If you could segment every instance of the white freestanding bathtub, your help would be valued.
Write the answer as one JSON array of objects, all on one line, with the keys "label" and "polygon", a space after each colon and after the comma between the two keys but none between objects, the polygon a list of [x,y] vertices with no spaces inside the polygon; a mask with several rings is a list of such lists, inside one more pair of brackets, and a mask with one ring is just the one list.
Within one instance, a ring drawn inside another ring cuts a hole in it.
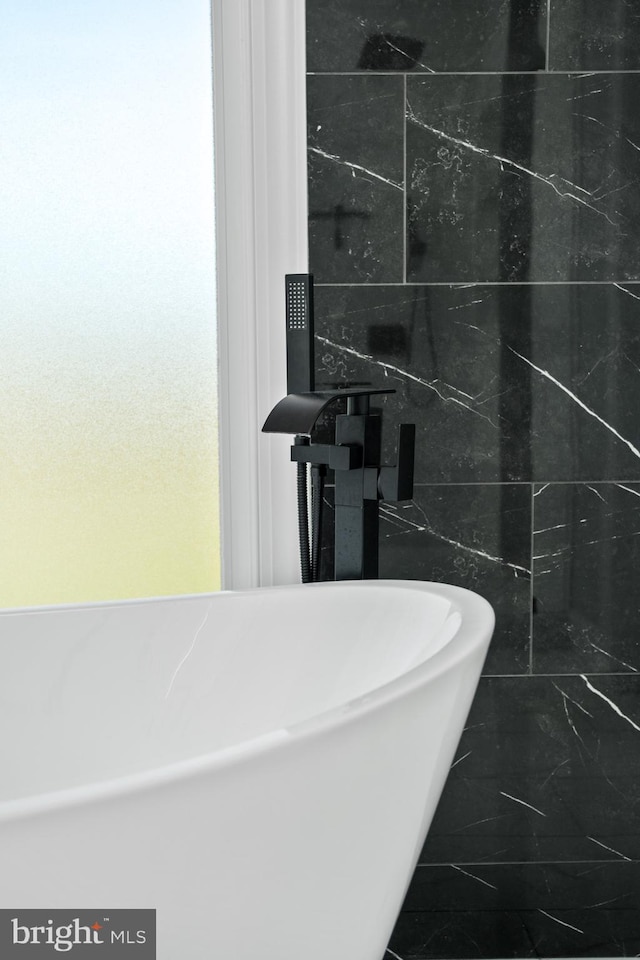
[{"label": "white freestanding bathtub", "polygon": [[381,960],[463,729],[493,628],[493,612],[484,599],[457,587],[417,582],[367,581],[321,584],[177,598],[0,612],[0,909],[156,908],[159,960]]}]

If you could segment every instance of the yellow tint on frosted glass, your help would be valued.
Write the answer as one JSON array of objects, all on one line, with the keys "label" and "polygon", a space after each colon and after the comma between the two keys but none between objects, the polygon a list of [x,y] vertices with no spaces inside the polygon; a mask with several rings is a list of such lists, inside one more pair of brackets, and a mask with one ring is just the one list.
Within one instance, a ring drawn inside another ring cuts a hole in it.
[{"label": "yellow tint on frosted glass", "polygon": [[2,187],[0,199],[0,607],[200,592],[217,589],[220,583],[216,407],[215,267],[209,3],[204,0],[65,0],[64,4],[43,0],[0,0],[0,108]]}]

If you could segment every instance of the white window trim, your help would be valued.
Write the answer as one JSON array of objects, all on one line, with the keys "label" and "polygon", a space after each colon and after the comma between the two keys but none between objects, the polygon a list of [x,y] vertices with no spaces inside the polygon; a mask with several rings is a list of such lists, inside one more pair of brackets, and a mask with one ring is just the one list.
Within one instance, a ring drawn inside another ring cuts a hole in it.
[{"label": "white window trim", "polygon": [[299,581],[294,469],[289,456],[291,438],[261,434],[261,425],[274,404],[286,394],[284,274],[308,271],[306,164],[305,43],[304,0],[212,0],[213,34],[219,353],[219,407],[222,563],[223,588],[234,589]]}]

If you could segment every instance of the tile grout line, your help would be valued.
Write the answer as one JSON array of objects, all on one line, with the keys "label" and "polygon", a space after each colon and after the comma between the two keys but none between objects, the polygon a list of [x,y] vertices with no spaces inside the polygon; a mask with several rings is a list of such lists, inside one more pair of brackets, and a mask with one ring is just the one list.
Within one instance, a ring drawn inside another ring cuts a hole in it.
[{"label": "tile grout line", "polygon": [[546,64],[545,69],[546,73],[550,73],[550,33],[551,11],[551,0],[547,0],[547,13],[546,36]]},{"label": "tile grout line", "polygon": [[[507,861],[455,861],[456,865],[477,867],[488,866],[496,866],[500,867],[507,866],[549,866],[587,864],[610,864],[633,863],[640,863],[639,859],[633,859],[625,861],[618,859],[602,859],[600,860],[545,860]],[[448,867],[453,865],[454,861],[439,861],[437,862],[419,862],[415,868]]]},{"label": "tile grout line", "polygon": [[531,528],[530,529],[530,610],[529,623],[530,627],[529,654],[529,675],[533,676],[533,653],[534,631],[534,532],[535,528],[534,521],[534,488],[535,484],[532,482],[530,488]]},{"label": "tile grout line", "polygon": [[527,673],[511,674],[481,674],[482,679],[524,679],[529,680],[541,678],[551,679],[556,678],[583,678],[584,676],[597,678],[600,677],[620,677],[640,679],[640,674],[635,672],[627,671],[623,672],[619,671],[603,672],[584,671],[572,673],[536,673],[531,675]]},{"label": "tile grout line", "polygon": [[620,285],[629,286],[635,286],[640,284],[640,280],[617,280],[592,281],[587,280],[575,281],[492,281],[482,280],[466,281],[462,280],[440,281],[413,281],[404,283],[391,281],[353,283],[343,282],[318,282],[313,285],[317,287],[352,287],[357,288],[402,286],[419,287],[443,287],[459,289],[484,286],[485,287],[511,287],[515,288],[529,286],[585,286],[592,285],[614,287],[620,288]]},{"label": "tile grout line", "polygon": [[[411,71],[412,75],[428,78],[435,78],[441,76],[496,76],[500,77],[505,75],[540,76],[574,77],[578,78],[605,75],[635,75],[640,74],[640,69],[614,70],[564,70],[560,69],[548,70],[477,71],[439,71],[433,72]],[[365,70],[355,71],[309,71],[306,76],[397,76],[400,71],[394,70],[385,71]]]},{"label": "tile grout line", "polygon": [[584,480],[550,480],[546,479],[498,481],[416,481],[414,485],[418,487],[461,486],[494,486],[513,485],[524,486],[541,484],[556,485],[576,485],[589,486],[598,484],[603,485],[640,484],[640,476],[636,479],[624,479],[620,480],[612,479]]},{"label": "tile grout line", "polygon": [[408,261],[407,250],[408,246],[407,227],[407,73],[405,72],[403,76],[403,171],[404,175],[403,186],[403,231],[402,235],[403,253],[403,284],[406,285],[408,277],[407,272]]},{"label": "tile grout line", "polygon": [[[572,485],[579,486],[612,485],[616,486],[633,484],[640,485],[640,477],[630,480],[626,479],[618,480],[575,480],[561,481],[541,479],[522,481],[415,481],[414,487],[418,488],[447,487],[462,487],[473,486],[494,487],[507,485],[526,486],[539,484],[544,485]],[[333,488],[334,484],[328,481],[326,488]]]}]

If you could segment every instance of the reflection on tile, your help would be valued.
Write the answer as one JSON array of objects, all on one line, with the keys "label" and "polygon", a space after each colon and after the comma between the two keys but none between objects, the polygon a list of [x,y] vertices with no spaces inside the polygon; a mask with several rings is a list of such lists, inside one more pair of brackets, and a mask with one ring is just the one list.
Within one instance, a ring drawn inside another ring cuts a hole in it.
[{"label": "reflection on tile", "polygon": [[546,0],[485,0],[475,3],[459,0],[367,0],[366,4],[359,0],[307,0],[307,63],[309,71],[349,72],[358,70],[401,71],[463,71],[538,70],[545,68]]},{"label": "reflection on tile", "polygon": [[640,118],[636,107],[640,93],[640,77],[632,75],[585,76],[531,75],[407,77],[408,280],[420,282],[628,280],[640,278],[640,177],[638,165]]},{"label": "reflection on tile", "polygon": [[534,499],[534,589],[537,611],[534,622],[533,670],[539,673],[600,672],[640,672],[640,647],[638,643],[638,625],[640,621],[640,595],[637,588],[640,577],[640,483],[618,484],[549,484],[537,489]]},{"label": "reflection on tile", "polygon": [[309,222],[310,261],[316,282],[401,282],[403,270],[403,210],[404,180],[403,157],[403,79],[395,76],[360,76],[356,77],[309,77],[307,85],[308,122]]},{"label": "reflection on tile", "polygon": [[550,0],[551,17],[550,70],[631,70],[640,68],[640,22],[636,0],[609,0],[586,3],[582,0]]},{"label": "reflection on tile", "polygon": [[405,421],[417,424],[416,476],[417,482],[462,482],[635,479],[640,475],[640,442],[637,411],[640,407],[640,294],[620,285],[512,285],[505,286],[435,287],[320,287],[316,288],[317,380],[320,387],[354,382],[398,391],[379,403],[384,410],[386,459],[391,461],[397,422]]},{"label": "reflection on tile", "polygon": [[583,864],[530,864],[470,865],[463,868],[448,865],[424,867],[417,869],[389,947],[404,960],[423,960],[447,956],[460,958],[634,956],[640,949],[640,863]]},{"label": "reflection on tile", "polygon": [[[385,455],[388,461],[393,455],[391,445],[399,421],[414,422],[417,427],[416,454],[416,479],[420,482],[521,479],[523,438],[511,426],[526,404],[527,366],[521,365],[521,378],[509,383],[505,399],[501,379],[502,366],[496,293],[495,289],[404,288],[400,287],[326,288],[316,289],[317,385],[333,385],[346,382],[371,384],[378,388],[396,389],[397,393],[378,402],[384,411]],[[502,418],[508,417],[512,465],[503,471],[501,456]],[[513,412],[506,411],[506,399],[513,405]]]},{"label": "reflection on tile", "polygon": [[462,740],[421,857],[423,863],[454,863],[603,860],[624,863],[640,858],[640,676],[586,676],[482,678]]},{"label": "reflection on tile", "polygon": [[531,367],[533,459],[533,475],[540,480],[636,479],[640,477],[640,438],[637,413],[640,396],[640,330],[637,322],[640,315],[640,289],[630,285],[562,285],[555,287],[534,287],[532,351],[522,359]]},{"label": "reflection on tile", "polygon": [[529,568],[531,519],[530,508],[530,489],[528,485],[474,485],[455,486],[420,486],[415,489],[414,500],[409,503],[381,504],[380,551],[380,576],[386,578],[434,580],[466,587],[485,597],[493,605],[496,615],[496,628],[484,669],[485,673],[525,673],[529,667],[530,582]]}]

